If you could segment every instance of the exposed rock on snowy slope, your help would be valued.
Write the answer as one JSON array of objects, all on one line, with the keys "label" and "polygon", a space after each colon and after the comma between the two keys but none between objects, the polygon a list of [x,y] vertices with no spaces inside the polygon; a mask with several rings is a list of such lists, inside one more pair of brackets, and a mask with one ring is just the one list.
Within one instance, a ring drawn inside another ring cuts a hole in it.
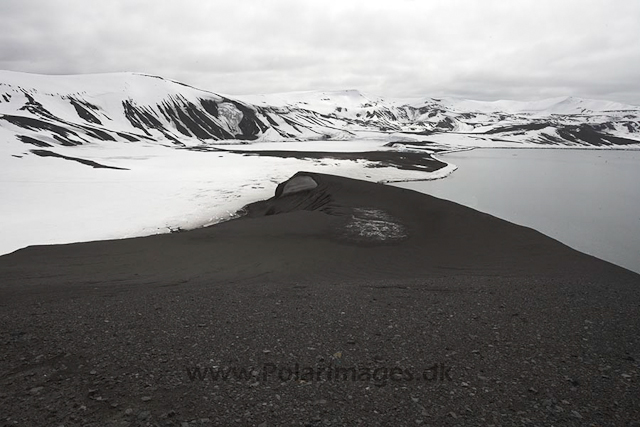
[{"label": "exposed rock on snowy slope", "polygon": [[199,145],[206,141],[227,140],[254,140],[260,137],[279,139],[315,139],[348,136],[330,120],[312,112],[306,112],[301,119],[296,119],[297,114],[266,107],[257,108],[247,103],[157,77],[131,73],[73,76],[44,76],[0,71],[0,126],[23,142],[40,147],[51,147],[55,145],[71,146],[100,141],[150,141],[182,146]]},{"label": "exposed rock on snowy slope", "polygon": [[182,147],[209,145],[222,140],[262,141],[373,138],[387,138],[392,135],[448,146],[518,146],[522,145],[589,146],[627,146],[640,144],[640,108],[612,102],[571,98],[556,98],[532,102],[501,101],[489,102],[433,98],[405,101],[370,98],[357,91],[307,92],[231,97],[197,89],[180,83],[149,75],[127,73],[67,76],[48,76],[0,71],[0,135],[5,139],[41,148],[113,141],[157,143]]}]

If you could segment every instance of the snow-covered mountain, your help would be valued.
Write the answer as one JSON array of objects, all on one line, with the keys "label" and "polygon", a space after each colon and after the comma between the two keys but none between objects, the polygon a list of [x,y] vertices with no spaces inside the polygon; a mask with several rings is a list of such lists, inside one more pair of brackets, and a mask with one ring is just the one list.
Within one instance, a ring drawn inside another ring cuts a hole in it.
[{"label": "snow-covered mountain", "polygon": [[389,100],[366,96],[355,90],[327,92],[319,91],[232,97],[194,88],[190,86],[155,76],[129,73],[65,76],[49,76],[0,71],[0,138],[5,141],[16,141],[43,149],[58,146],[72,146],[113,141],[154,143],[180,147],[205,146],[227,140],[260,141],[301,141],[331,139],[336,140],[367,138],[413,140],[446,146],[512,146],[540,144],[558,146],[627,146],[640,144],[640,107],[610,102],[567,97],[530,102],[508,101],[487,102],[452,99]]},{"label": "snow-covered mountain", "polygon": [[[0,126],[11,131],[23,142],[39,146],[64,145],[68,146],[100,141],[154,141],[182,146],[197,145],[203,141],[236,139],[253,140],[261,136],[265,137],[275,130],[281,132],[283,138],[292,138],[284,130],[288,125],[268,108],[257,109],[250,105],[230,98],[157,77],[130,73],[71,76],[46,76],[7,72],[0,72]],[[320,132],[328,124],[318,120],[294,136],[311,138],[316,133],[307,129],[311,127]]]},{"label": "snow-covered mountain", "polygon": [[[428,140],[446,145],[455,141],[462,145],[481,146],[527,145],[538,144],[562,146],[626,146],[640,143],[640,107],[611,102],[570,97],[555,98],[532,102],[514,101],[503,101],[487,102],[455,99],[391,100],[367,97],[356,90],[335,92],[303,92],[268,95],[242,96],[243,100],[257,106],[294,110],[310,110],[344,123],[344,129],[356,134],[369,130],[425,135],[429,135]],[[454,139],[443,137],[445,133],[457,135]]]}]

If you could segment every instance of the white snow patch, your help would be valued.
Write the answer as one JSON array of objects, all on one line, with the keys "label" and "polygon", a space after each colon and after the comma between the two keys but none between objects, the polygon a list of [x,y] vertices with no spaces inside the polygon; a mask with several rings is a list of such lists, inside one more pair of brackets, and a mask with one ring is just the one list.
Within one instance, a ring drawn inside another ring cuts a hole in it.
[{"label": "white snow patch", "polygon": [[367,208],[356,208],[349,222],[346,226],[347,236],[352,238],[376,241],[387,241],[398,240],[407,236],[404,227],[398,223],[387,213],[379,209]]},{"label": "white snow patch", "polygon": [[[277,185],[302,170],[379,182],[429,179],[443,175],[442,171],[430,172],[398,170],[392,167],[377,168],[366,160],[304,159],[252,156],[222,152],[203,152],[177,149],[149,143],[130,144],[117,142],[101,145],[46,148],[62,155],[91,160],[105,165],[126,168],[130,170],[95,169],[77,162],[53,157],[38,157],[28,151],[33,148],[15,140],[10,131],[2,128],[0,136],[0,255],[29,245],[52,244],[131,237],[162,233],[177,229],[190,229],[213,224],[230,218],[246,204],[273,196]],[[362,141],[363,145],[370,149],[372,141]],[[307,143],[299,142],[301,149]]]}]

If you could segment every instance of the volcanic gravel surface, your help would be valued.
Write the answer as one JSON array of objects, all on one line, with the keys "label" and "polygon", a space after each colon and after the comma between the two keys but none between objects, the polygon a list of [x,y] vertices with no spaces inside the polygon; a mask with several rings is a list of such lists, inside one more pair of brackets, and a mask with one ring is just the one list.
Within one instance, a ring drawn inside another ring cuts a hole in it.
[{"label": "volcanic gravel surface", "polygon": [[402,189],[339,177],[301,172],[293,177],[285,194],[283,182],[272,199],[249,205],[243,217],[200,230],[134,239],[27,248],[0,258],[0,426],[219,426],[532,425],[640,425],[640,276],[567,247],[539,233],[450,202]]}]

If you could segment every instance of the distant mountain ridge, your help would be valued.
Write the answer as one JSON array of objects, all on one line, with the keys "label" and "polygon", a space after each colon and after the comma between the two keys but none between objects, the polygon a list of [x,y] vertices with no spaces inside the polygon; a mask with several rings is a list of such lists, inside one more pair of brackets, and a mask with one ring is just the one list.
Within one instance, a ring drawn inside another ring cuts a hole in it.
[{"label": "distant mountain ridge", "polygon": [[180,147],[204,146],[226,140],[259,141],[373,138],[426,141],[447,146],[599,146],[640,148],[640,107],[611,102],[567,97],[528,102],[518,101],[499,101],[489,102],[443,98],[427,98],[415,100],[397,100],[369,97],[355,90],[323,92],[319,91],[264,95],[238,96],[221,95],[155,76],[133,73],[120,73],[96,75],[50,76],[0,71],[0,136],[3,140],[16,141],[38,147],[72,146],[113,141],[158,143]]}]

